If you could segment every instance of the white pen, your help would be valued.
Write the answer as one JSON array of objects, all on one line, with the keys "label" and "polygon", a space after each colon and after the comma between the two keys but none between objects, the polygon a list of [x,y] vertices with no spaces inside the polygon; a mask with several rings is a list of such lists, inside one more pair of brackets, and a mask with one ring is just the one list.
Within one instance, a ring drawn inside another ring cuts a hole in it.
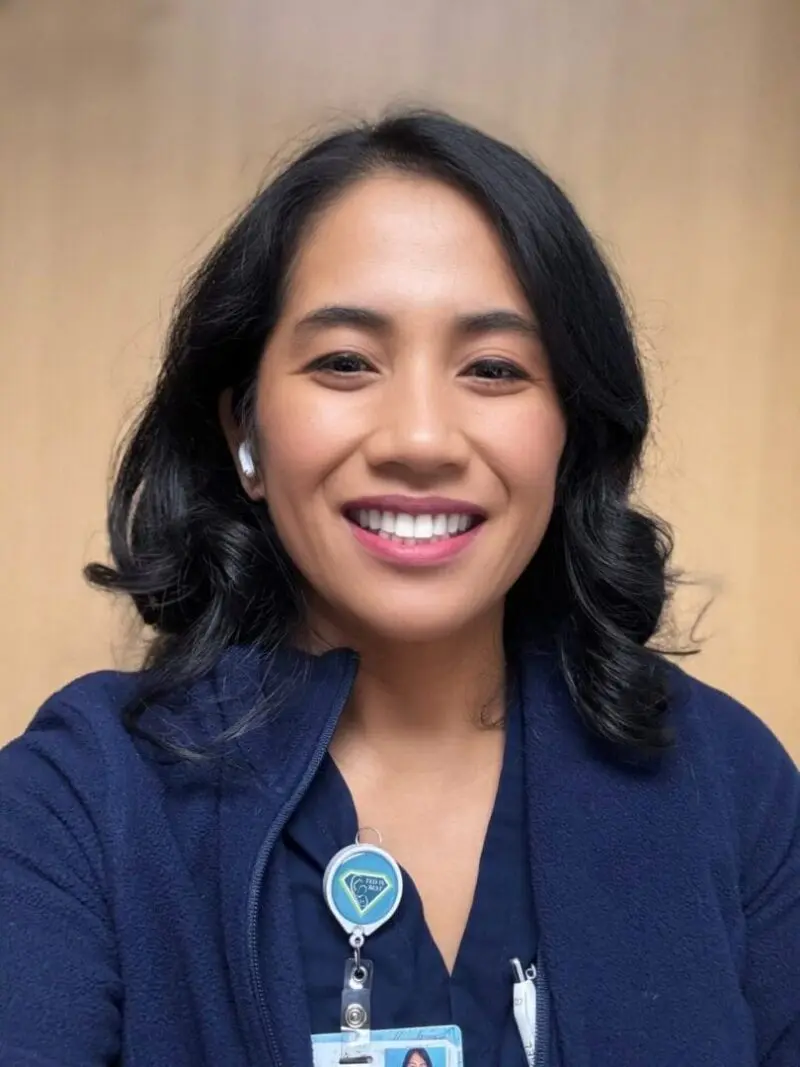
[{"label": "white pen", "polygon": [[534,1067],[537,1042],[537,991],[535,983],[537,974],[535,965],[532,964],[524,970],[519,959],[515,958],[510,961],[515,977],[513,988],[513,1012],[524,1050],[528,1067]]}]

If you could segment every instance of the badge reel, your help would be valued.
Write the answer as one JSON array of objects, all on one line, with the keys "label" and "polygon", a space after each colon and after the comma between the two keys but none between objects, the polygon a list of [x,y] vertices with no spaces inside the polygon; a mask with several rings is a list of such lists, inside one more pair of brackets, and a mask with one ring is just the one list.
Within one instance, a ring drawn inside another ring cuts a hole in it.
[{"label": "badge reel", "polygon": [[402,898],[403,882],[401,870],[393,858],[379,845],[362,843],[361,837],[365,830],[359,830],[354,844],[339,851],[330,861],[324,875],[324,894],[329,909],[348,936],[353,955],[346,961],[341,1004],[341,1029],[342,1035],[341,1064],[368,1064],[373,1061],[369,1053],[371,1028],[371,992],[373,980],[373,963],[361,955],[365,940],[395,914]]}]

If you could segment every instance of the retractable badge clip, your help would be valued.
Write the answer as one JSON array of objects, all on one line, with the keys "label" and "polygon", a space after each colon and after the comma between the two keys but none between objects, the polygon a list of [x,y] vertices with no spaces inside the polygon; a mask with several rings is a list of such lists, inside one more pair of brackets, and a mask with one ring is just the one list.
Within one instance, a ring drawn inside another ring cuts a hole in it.
[{"label": "retractable badge clip", "polygon": [[360,829],[355,843],[339,851],[331,860],[326,869],[323,882],[325,898],[330,910],[348,936],[353,955],[346,962],[341,1004],[342,1049],[339,1063],[353,1065],[370,1063],[371,999],[373,964],[360,953],[367,937],[386,923],[395,913],[402,899],[403,881],[399,866],[389,854],[379,846],[361,843]]}]

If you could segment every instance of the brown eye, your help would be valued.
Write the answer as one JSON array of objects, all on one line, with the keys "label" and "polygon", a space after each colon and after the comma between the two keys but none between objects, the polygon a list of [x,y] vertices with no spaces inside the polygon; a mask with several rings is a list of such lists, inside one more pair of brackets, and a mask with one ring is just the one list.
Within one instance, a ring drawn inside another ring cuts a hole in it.
[{"label": "brown eye", "polygon": [[481,380],[500,384],[530,380],[530,375],[518,365],[507,360],[495,358],[487,358],[476,361],[466,371],[467,376],[475,377]]},{"label": "brown eye", "polygon": [[364,357],[351,352],[333,352],[315,359],[308,367],[309,371],[324,372],[345,376],[370,371],[374,369]]}]

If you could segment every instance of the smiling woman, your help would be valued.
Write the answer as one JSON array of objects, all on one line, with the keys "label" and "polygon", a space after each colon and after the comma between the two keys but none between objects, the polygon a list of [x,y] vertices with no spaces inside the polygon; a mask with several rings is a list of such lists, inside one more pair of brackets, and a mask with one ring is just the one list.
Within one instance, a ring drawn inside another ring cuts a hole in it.
[{"label": "smiling woman", "polygon": [[[646,438],[649,411],[638,357],[621,298],[587,231],[555,183],[521,154],[445,117],[413,113],[340,133],[311,147],[252,202],[193,279],[175,318],[160,382],[123,458],[111,507],[110,529],[116,568],[91,567],[88,574],[99,586],[131,593],[145,621],[156,627],[139,709],[160,689],[199,676],[230,643],[275,648],[299,628],[309,637],[308,597],[315,599],[314,622],[321,626],[330,579],[366,593],[358,576],[341,570],[340,512],[351,490],[358,496],[412,489],[411,495],[457,495],[498,512],[476,543],[492,530],[513,539],[513,553],[489,552],[491,573],[481,577],[504,621],[505,641],[519,644],[535,634],[555,645],[577,708],[594,731],[614,744],[655,751],[667,744],[665,663],[645,646],[658,628],[667,595],[668,527],[630,507],[628,496]],[[375,592],[407,643],[440,601],[433,588],[416,599],[417,621],[400,607],[417,585],[385,569]],[[230,447],[240,441],[264,469],[263,476],[236,486],[223,449],[218,412]],[[462,574],[452,570],[429,576],[453,590]],[[441,606],[445,629],[457,629],[445,600]]]},{"label": "smiling woman", "polygon": [[[536,553],[552,514],[557,471],[565,440],[565,419],[533,314],[496,231],[470,198],[448,184],[419,175],[380,170],[351,184],[310,227],[295,256],[283,305],[245,404],[246,418],[237,418],[225,392],[222,416],[233,453],[246,433],[257,458],[258,476],[243,481],[250,499],[266,501],[279,539],[304,579],[307,609],[304,624],[308,636],[325,648],[353,642],[352,626],[369,631],[371,642],[474,641],[484,648],[487,633],[500,633],[504,595]],[[425,581],[409,581],[409,567],[428,565]]]},{"label": "smiling woman", "polygon": [[797,1067],[800,1046],[800,780],[786,752],[752,713],[673,666],[653,647],[669,596],[669,528],[630,502],[650,419],[643,374],[621,297],[590,236],[561,190],[523,154],[445,115],[414,111],[346,129],[312,145],[256,196],[189,283],[173,322],[162,371],[122,456],[108,514],[112,562],[87,569],[95,585],[129,595],[154,636],[141,671],[81,678],[45,704],[27,732],[0,754],[0,1061],[27,1066],[143,1062],[175,1066],[332,1063],[405,1061],[512,1067],[639,1067],[643,1064]]}]

